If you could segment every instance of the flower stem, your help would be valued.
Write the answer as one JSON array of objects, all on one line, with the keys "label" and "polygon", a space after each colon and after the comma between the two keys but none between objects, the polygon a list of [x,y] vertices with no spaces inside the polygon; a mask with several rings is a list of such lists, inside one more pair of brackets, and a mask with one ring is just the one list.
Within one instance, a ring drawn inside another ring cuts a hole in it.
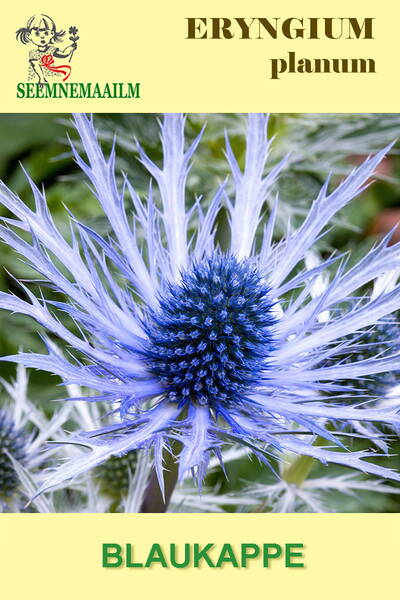
[{"label": "flower stem", "polygon": [[294,484],[300,486],[307,478],[311,471],[315,461],[315,459],[311,457],[302,455],[295,459],[288,467],[283,470],[283,479],[288,483]]},{"label": "flower stem", "polygon": [[166,512],[174,489],[178,479],[179,462],[176,457],[180,454],[181,444],[175,441],[171,443],[171,449],[163,449],[163,463],[164,469],[163,473],[164,485],[164,496],[163,498],[156,472],[154,466],[144,496],[140,512],[143,513],[162,513]]},{"label": "flower stem", "polygon": [[[308,477],[316,461],[313,457],[303,455],[299,455],[293,462],[283,469],[282,478],[288,483],[300,486]],[[315,446],[322,446],[327,441],[319,435],[313,444]]]}]

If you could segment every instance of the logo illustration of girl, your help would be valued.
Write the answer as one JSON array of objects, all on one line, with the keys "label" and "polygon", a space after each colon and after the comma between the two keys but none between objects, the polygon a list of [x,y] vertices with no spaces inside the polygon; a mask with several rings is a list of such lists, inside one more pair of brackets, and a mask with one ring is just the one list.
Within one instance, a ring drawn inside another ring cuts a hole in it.
[{"label": "logo illustration of girl", "polygon": [[67,64],[59,65],[55,65],[54,58],[69,58],[70,63],[73,54],[77,47],[78,36],[76,27],[69,27],[69,39],[72,43],[61,50],[60,45],[65,35],[65,31],[57,29],[55,22],[49,16],[42,14],[31,16],[25,27],[18,29],[16,33],[17,40],[21,41],[24,45],[30,43],[36,47],[29,51],[28,81],[35,80],[41,84],[47,82],[49,78],[56,78],[65,81],[69,76],[71,72],[71,66]]}]

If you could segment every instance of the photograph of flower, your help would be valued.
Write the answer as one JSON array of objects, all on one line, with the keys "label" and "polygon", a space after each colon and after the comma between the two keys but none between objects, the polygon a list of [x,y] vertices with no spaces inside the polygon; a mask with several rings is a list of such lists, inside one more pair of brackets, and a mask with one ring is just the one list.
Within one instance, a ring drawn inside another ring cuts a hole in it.
[{"label": "photograph of flower", "polygon": [[400,319],[400,165],[399,154],[400,114],[283,114],[270,115],[194,114],[0,115],[0,324],[0,511],[16,512],[400,512]]}]

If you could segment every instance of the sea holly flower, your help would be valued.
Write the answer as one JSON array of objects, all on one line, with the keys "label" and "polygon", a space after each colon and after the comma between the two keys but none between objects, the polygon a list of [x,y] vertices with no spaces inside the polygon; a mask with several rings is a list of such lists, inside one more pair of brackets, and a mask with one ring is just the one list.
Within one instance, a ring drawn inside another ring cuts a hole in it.
[{"label": "sea holly flower", "polygon": [[[73,411],[74,407],[65,404],[56,411],[51,418],[47,418],[30,400],[28,396],[28,378],[26,370],[22,365],[18,365],[15,381],[8,382],[0,379],[1,388],[0,409],[0,511],[21,512],[25,510],[27,501],[37,489],[43,479],[42,475],[43,467],[54,462],[55,450],[51,447],[43,450],[44,444],[55,437],[59,439],[64,436],[63,427]],[[41,512],[54,512],[54,508],[49,500],[41,496],[26,510],[37,510]],[[65,445],[65,449],[70,447]]]},{"label": "sea holly flower", "polygon": [[112,456],[106,461],[100,464],[95,470],[94,474],[95,480],[103,493],[114,498],[119,499],[128,492],[131,479],[136,468],[137,460],[136,451],[131,451],[122,456]]},{"label": "sea holly flower", "polygon": [[[400,247],[384,239],[353,267],[347,269],[344,257],[331,257],[312,267],[305,259],[337,212],[365,189],[388,148],[369,158],[331,191],[327,180],[300,227],[275,244],[273,237],[278,204],[264,223],[263,207],[286,161],[264,174],[271,142],[267,138],[267,118],[262,115],[249,115],[244,169],[240,168],[227,138],[226,153],[236,194],[229,198],[222,183],[205,211],[199,197],[190,202],[185,193],[186,180],[200,136],[185,149],[183,116],[166,115],[161,126],[162,166],[153,162],[139,145],[140,158],[153,180],[146,198],[140,197],[127,177],[119,187],[115,173],[115,150],[106,158],[98,142],[93,120],[81,114],[74,117],[86,157],[72,145],[75,160],[83,171],[110,224],[112,234],[106,238],[71,217],[71,241],[67,241],[58,230],[47,207],[45,193],[28,177],[36,205],[33,211],[2,183],[0,187],[0,201],[15,217],[6,219],[0,229],[1,239],[15,249],[54,288],[65,296],[62,302],[37,297],[24,285],[25,298],[1,292],[0,308],[28,315],[69,345],[72,358],[68,360],[48,346],[48,354],[23,353],[2,358],[59,375],[65,384],[77,384],[98,392],[79,401],[106,403],[117,416],[112,423],[71,437],[71,442],[88,449],[59,467],[48,479],[41,490],[56,486],[108,460],[140,448],[152,448],[155,472],[162,488],[164,480],[163,470],[169,450],[175,455],[167,467],[173,471],[178,464],[181,479],[190,470],[201,484],[211,455],[221,456],[221,449],[226,443],[243,444],[265,463],[278,452],[310,456],[325,463],[334,462],[381,477],[400,480],[400,474],[367,460],[376,454],[369,450],[351,451],[342,443],[352,423],[364,423],[365,437],[380,422],[397,428],[400,418],[396,408],[371,408],[365,397],[349,403],[349,388],[344,382],[399,369],[399,354],[395,345],[389,353],[359,359],[354,352],[361,333],[375,327],[400,307],[400,286],[373,297],[359,295],[362,288],[400,265]],[[222,205],[228,211],[231,236],[229,250],[221,251],[215,240],[216,217]],[[60,317],[65,312],[78,326],[70,329]],[[326,283],[316,294],[315,281],[324,276]],[[324,443],[313,444],[317,435]],[[125,210],[126,199],[133,205]]]},{"label": "sea holly flower", "polygon": [[22,463],[26,460],[26,447],[28,443],[28,434],[21,428],[17,428],[9,414],[5,411],[1,409],[0,414],[0,496],[7,497],[16,492],[19,483],[17,474],[14,468],[10,456]]},{"label": "sea holly flower", "polygon": [[[400,347],[400,328],[398,320],[398,316],[395,312],[394,314],[381,320],[379,323],[365,331],[358,338],[358,342],[353,351],[355,359],[363,360],[380,356],[382,357],[391,352],[399,353]],[[362,382],[355,380],[349,379],[348,385],[353,387],[362,386],[362,390],[366,393],[372,393],[379,396],[385,395],[398,384],[399,376],[398,370],[394,371],[389,370],[382,373],[380,372],[365,378]],[[347,352],[342,362],[347,363],[352,362]]]}]

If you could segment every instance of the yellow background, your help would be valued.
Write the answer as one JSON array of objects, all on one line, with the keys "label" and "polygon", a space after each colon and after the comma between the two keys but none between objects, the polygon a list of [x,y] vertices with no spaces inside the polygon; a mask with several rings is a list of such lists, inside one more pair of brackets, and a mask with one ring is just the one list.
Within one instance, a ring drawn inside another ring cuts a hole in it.
[{"label": "yellow background", "polygon": [[[398,48],[400,4],[391,0],[354,2],[343,0],[322,3],[318,0],[286,1],[277,3],[249,0],[245,2],[215,0],[167,2],[116,0],[107,3],[72,0],[61,3],[20,0],[3,7],[0,29],[1,90],[0,112],[94,111],[133,112],[149,111],[224,112],[261,111],[288,112],[397,112],[399,103]],[[60,28],[79,27],[79,46],[71,62],[72,72],[69,82],[142,81],[142,99],[138,100],[77,100],[16,99],[16,82],[26,80],[28,48],[15,40],[15,31],[26,24],[29,17],[38,11],[49,14]],[[185,16],[242,17],[358,17],[375,17],[375,40],[289,40],[282,37],[276,40],[187,40]],[[377,74],[286,74],[279,80],[269,80],[268,61],[270,57],[285,57],[288,51],[295,51],[298,57],[374,57],[377,67]]]},{"label": "yellow background", "polygon": [[[1,597],[8,600],[36,599],[45,600],[99,600],[144,598],[166,600],[238,600],[271,598],[305,600],[346,600],[351,599],[375,600],[398,591],[400,515],[302,514],[216,515],[193,514],[161,515],[90,514],[32,515],[0,515],[0,563]],[[233,568],[228,564],[219,569],[201,568],[169,569],[156,565],[147,569],[101,568],[102,543],[132,543],[143,551],[155,542],[165,546],[170,543],[230,543],[238,547],[242,543],[275,543],[304,542],[305,568],[285,569],[282,560],[276,560],[270,569],[262,569],[260,562],[251,561],[248,569]]]},{"label": "yellow background", "polygon": [[[0,112],[61,112],[66,111],[123,112],[237,112],[258,111],[291,112],[399,112],[398,37],[400,5],[391,1],[335,2],[323,4],[319,1],[267,3],[263,1],[141,2],[114,0],[110,3],[70,1],[57,3],[21,1],[3,6],[0,28],[1,93]],[[163,599],[268,598],[324,599],[353,598],[374,599],[398,588],[400,515],[6,515],[0,516],[0,594],[6,599],[38,598],[64,600],[131,598]],[[60,28],[79,27],[79,47],[73,58],[71,82],[141,81],[142,100],[22,100],[16,98],[16,82],[26,80],[28,48],[15,40],[15,33],[35,11],[50,14]],[[152,543],[229,542],[235,545],[246,542],[304,542],[306,569],[285,569],[281,560],[270,569],[262,569],[255,561],[249,569],[234,569],[227,565],[221,569],[162,569],[159,565],[149,569],[102,569],[101,564],[101,546],[103,542],[132,543],[145,549]],[[375,17],[376,39],[367,41],[347,40],[338,41],[294,40],[186,40],[186,16],[266,17],[312,16]],[[285,75],[278,81],[270,81],[267,66],[268,58],[285,56],[290,49],[303,57],[373,57],[376,61],[378,74],[358,75]]]}]

